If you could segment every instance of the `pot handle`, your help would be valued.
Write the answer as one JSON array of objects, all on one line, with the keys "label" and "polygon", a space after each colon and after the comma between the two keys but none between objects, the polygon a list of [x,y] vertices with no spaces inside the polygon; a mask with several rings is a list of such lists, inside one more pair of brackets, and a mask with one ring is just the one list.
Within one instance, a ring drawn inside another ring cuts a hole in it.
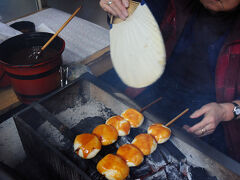
[{"label": "pot handle", "polygon": [[61,67],[60,65],[59,73],[60,71],[61,79],[61,87],[64,87],[68,84],[69,70],[68,66],[64,65],[62,65]]}]

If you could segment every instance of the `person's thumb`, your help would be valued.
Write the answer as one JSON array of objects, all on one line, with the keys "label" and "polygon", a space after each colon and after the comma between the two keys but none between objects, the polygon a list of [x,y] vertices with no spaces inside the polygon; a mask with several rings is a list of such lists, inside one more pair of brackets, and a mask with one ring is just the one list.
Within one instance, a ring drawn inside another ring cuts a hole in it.
[{"label": "person's thumb", "polygon": [[129,5],[129,0],[122,0],[122,3],[127,9]]}]

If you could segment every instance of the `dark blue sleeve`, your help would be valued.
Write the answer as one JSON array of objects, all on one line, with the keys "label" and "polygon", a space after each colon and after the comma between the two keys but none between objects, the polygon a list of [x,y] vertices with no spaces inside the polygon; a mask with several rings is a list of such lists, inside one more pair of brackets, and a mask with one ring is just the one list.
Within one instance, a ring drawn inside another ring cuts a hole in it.
[{"label": "dark blue sleeve", "polygon": [[145,0],[146,3],[153,15],[159,26],[160,26],[160,25],[162,21],[166,11],[169,3],[170,3],[170,0]]}]

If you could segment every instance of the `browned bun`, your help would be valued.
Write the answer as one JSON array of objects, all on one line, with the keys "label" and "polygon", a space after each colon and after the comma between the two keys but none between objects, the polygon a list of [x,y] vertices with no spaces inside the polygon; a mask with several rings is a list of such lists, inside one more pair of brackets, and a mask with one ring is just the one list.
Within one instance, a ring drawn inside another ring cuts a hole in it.
[{"label": "browned bun", "polygon": [[164,143],[165,142],[170,138],[171,134],[171,130],[167,127],[162,124],[158,123],[159,124],[152,124],[148,129],[148,134],[150,134],[154,137],[158,144]]},{"label": "browned bun", "polygon": [[74,151],[81,157],[85,159],[89,159],[94,157],[101,149],[101,143],[97,136],[92,134],[86,133],[85,134],[81,134],[77,136],[76,137],[74,141]]},{"label": "browned bun", "polygon": [[106,124],[111,125],[116,128],[117,132],[118,130],[118,135],[120,136],[124,136],[129,134],[130,130],[131,127],[129,122],[122,117],[118,115],[117,116],[113,116],[106,121]]},{"label": "browned bun", "polygon": [[137,166],[141,164],[144,158],[143,154],[138,148],[131,144],[125,144],[120,147],[119,148],[117,152],[117,156],[118,155],[124,159],[129,167],[132,167]]},{"label": "browned bun", "polygon": [[110,154],[108,154],[102,159],[98,162],[97,167],[98,172],[103,175],[108,179],[113,180],[122,180],[126,178],[128,176],[129,172],[129,168],[124,160],[120,157],[116,155]]},{"label": "browned bun", "polygon": [[101,142],[103,146],[112,144],[113,143],[117,140],[118,136],[118,132],[117,131],[113,126],[105,124],[100,124],[102,125],[99,125],[94,129],[92,133],[96,135],[97,135]]},{"label": "browned bun", "polygon": [[155,140],[152,135],[146,134],[140,134],[138,135],[133,139],[132,144],[134,145],[141,150],[141,151],[144,155],[148,155],[155,151],[157,147],[157,144]]},{"label": "browned bun", "polygon": [[132,108],[130,108],[128,109],[121,114],[121,116],[125,119],[130,122],[132,128],[136,128],[142,125],[144,118],[144,117],[141,113],[136,110]]}]

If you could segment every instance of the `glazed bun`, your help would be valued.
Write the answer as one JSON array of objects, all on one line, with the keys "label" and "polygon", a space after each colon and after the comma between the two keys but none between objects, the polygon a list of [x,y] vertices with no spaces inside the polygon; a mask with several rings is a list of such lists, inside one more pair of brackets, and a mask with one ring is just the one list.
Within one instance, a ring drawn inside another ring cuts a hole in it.
[{"label": "glazed bun", "polygon": [[134,145],[141,150],[141,151],[144,155],[148,155],[155,151],[157,147],[157,144],[153,136],[152,136],[148,134],[140,134],[138,135],[133,139],[132,144]]},{"label": "glazed bun", "polygon": [[125,136],[129,134],[130,130],[131,127],[129,122],[122,117],[118,115],[116,116],[114,116],[110,118],[106,121],[106,124],[111,125],[116,128],[117,132],[118,130],[118,135],[121,136]]},{"label": "glazed bun", "polygon": [[120,147],[119,148],[117,152],[117,156],[118,155],[124,159],[129,167],[132,167],[137,166],[141,164],[144,158],[144,155],[143,154],[138,148],[131,144],[125,144]]},{"label": "glazed bun", "polygon": [[165,142],[170,138],[171,134],[171,130],[167,127],[162,124],[158,123],[159,124],[152,124],[148,129],[148,134],[150,134],[154,137],[158,144],[164,143]]},{"label": "glazed bun", "polygon": [[97,154],[101,149],[101,143],[99,139],[98,139],[96,135],[91,134],[88,133],[77,135],[74,141],[74,151],[81,157],[85,159],[90,159],[96,156]]},{"label": "glazed bun", "polygon": [[130,108],[128,109],[121,114],[122,117],[126,120],[130,122],[132,128],[136,128],[142,125],[144,118],[144,117],[141,113],[134,109]]},{"label": "glazed bun", "polygon": [[118,132],[117,131],[113,126],[105,124],[100,124],[102,125],[99,125],[94,129],[92,133],[96,135],[97,135],[97,136],[100,140],[103,146],[109,145],[113,143],[117,140],[118,136]]},{"label": "glazed bun", "polygon": [[110,154],[108,154],[102,159],[98,162],[97,167],[98,172],[106,177],[107,179],[112,180],[122,180],[126,178],[128,176],[129,172],[129,168],[124,160],[120,157],[116,155]]}]

